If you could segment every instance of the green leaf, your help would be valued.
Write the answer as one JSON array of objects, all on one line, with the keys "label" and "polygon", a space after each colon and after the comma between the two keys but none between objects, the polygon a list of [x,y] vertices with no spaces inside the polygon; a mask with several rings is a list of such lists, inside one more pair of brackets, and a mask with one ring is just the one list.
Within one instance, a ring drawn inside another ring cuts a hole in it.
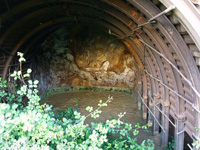
[{"label": "green leaf", "polygon": [[14,109],[15,110],[18,106],[19,105],[15,103],[12,105],[12,109]]},{"label": "green leaf", "polygon": [[18,71],[17,74],[19,77],[21,75],[21,71]]},{"label": "green leaf", "polygon": [[33,84],[32,80],[28,80],[28,82],[31,86]]},{"label": "green leaf", "polygon": [[27,69],[27,73],[29,74],[33,71],[31,69]]},{"label": "green leaf", "polygon": [[5,117],[7,118],[11,116],[11,113],[6,113]]},{"label": "green leaf", "polygon": [[87,108],[86,106],[86,110],[89,112],[92,112],[93,111],[93,107],[89,106]]},{"label": "green leaf", "polygon": [[134,130],[133,133],[134,136],[138,134],[140,132],[138,130]]},{"label": "green leaf", "polygon": [[37,80],[35,80],[34,83],[36,85],[40,82]]},{"label": "green leaf", "polygon": [[23,77],[30,77],[30,75],[28,74],[24,74]]}]

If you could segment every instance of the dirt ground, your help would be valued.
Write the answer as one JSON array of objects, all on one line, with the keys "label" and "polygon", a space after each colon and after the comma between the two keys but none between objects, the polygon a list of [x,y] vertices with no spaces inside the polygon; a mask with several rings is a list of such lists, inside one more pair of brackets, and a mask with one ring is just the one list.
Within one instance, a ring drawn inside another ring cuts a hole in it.
[{"label": "dirt ground", "polygon": [[[50,95],[43,100],[42,103],[45,103],[53,105],[53,106],[56,110],[60,109],[64,110],[69,107],[74,108],[77,103],[79,108],[79,109],[82,114],[86,115],[89,113],[84,109],[88,106],[92,106],[94,109],[98,107],[98,104],[101,99],[104,103],[107,100],[109,95],[114,97],[111,103],[108,103],[108,106],[101,109],[102,113],[99,118],[96,119],[96,120],[89,118],[86,121],[86,123],[91,122],[104,122],[109,119],[113,117],[118,118],[118,114],[125,112],[127,112],[126,113],[122,120],[125,120],[126,122],[134,124],[139,123],[142,125],[146,124],[147,122],[142,120],[142,115],[141,111],[137,108],[136,94],[130,95],[126,93],[109,91],[98,92],[92,91],[71,91],[73,92],[58,93]],[[140,133],[137,138],[138,142],[139,143],[144,140],[146,139],[150,139],[154,141],[155,146],[155,150],[161,150],[160,143],[160,135],[154,136],[153,137],[152,132],[145,132],[142,130],[140,130]]]}]

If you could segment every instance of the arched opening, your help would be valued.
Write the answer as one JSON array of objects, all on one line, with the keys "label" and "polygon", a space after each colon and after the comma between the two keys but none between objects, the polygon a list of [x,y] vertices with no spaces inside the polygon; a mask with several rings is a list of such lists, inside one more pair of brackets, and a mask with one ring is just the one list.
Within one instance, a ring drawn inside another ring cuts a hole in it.
[{"label": "arched opening", "polygon": [[[194,130],[200,126],[199,119],[199,88],[200,84],[199,67],[199,34],[197,26],[199,25],[199,12],[193,3],[186,1],[169,2],[165,0],[139,0],[133,1],[129,0],[115,1],[114,0],[108,1],[103,0],[99,1],[69,0],[70,1],[58,0],[51,0],[42,2],[38,0],[24,1],[17,0],[14,2],[7,0],[1,3],[0,49],[1,48],[0,72],[3,79],[6,79],[13,70],[16,69],[16,51],[24,52],[27,59],[26,68],[30,67],[37,68],[33,78],[39,78],[43,81],[40,90],[43,93],[55,88],[74,86],[102,86],[130,88],[137,87],[136,90],[141,97],[139,97],[139,104],[143,102],[143,119],[147,119],[152,115],[148,115],[151,111],[153,115],[153,133],[157,133],[162,132],[162,145],[166,146],[168,143],[169,132],[173,132],[176,149],[188,148],[187,143],[184,144],[184,135],[186,135],[194,141],[199,140],[199,131]],[[108,44],[113,51],[110,52],[105,48],[98,47],[98,42],[96,43],[91,40],[92,35],[96,35],[94,39],[99,37],[104,44]],[[66,35],[68,42],[72,41],[68,47],[62,43],[63,34],[62,27],[71,33]],[[66,62],[78,69],[75,73],[68,68],[67,75],[72,74],[71,76],[66,76],[62,70],[67,70]],[[85,48],[92,49],[91,46],[96,45],[95,50],[88,55],[80,45],[84,45]],[[50,40],[56,37],[56,31],[59,36],[60,47]],[[115,38],[116,42],[113,43],[103,37]],[[44,66],[39,65],[40,61],[45,61]],[[117,52],[119,47],[125,51]],[[52,51],[57,45],[59,50]],[[191,16],[191,23],[187,17],[187,15]],[[108,71],[116,73],[110,76]],[[103,49],[98,54],[97,48]],[[90,34],[97,30],[99,33]],[[94,44],[88,45],[89,41]],[[185,8],[187,14],[183,13]],[[73,47],[70,52],[69,47]],[[104,58],[105,54],[109,56]],[[51,68],[51,74],[48,72]],[[102,70],[107,72],[103,74]],[[63,66],[60,68],[55,66]],[[123,79],[120,77],[124,75]]]}]

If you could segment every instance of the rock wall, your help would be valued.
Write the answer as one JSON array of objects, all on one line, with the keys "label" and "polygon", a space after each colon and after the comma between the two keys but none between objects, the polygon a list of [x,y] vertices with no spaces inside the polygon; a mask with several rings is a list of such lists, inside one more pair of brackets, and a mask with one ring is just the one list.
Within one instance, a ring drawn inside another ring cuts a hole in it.
[{"label": "rock wall", "polygon": [[64,28],[60,29],[51,34],[42,44],[40,47],[40,54],[35,58],[36,62],[36,66],[35,78],[39,78],[40,82],[40,91],[44,92],[50,89],[57,88],[73,86],[105,86],[128,87],[133,88],[135,79],[136,71],[135,62],[134,58],[122,43],[118,40],[109,35],[104,34],[99,32],[95,32],[84,27],[76,27],[68,29]]}]

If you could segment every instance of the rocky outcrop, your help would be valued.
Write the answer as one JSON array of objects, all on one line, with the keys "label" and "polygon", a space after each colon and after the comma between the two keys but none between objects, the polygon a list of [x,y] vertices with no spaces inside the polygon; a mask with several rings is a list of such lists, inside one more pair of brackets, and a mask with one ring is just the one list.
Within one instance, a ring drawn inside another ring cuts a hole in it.
[{"label": "rocky outcrop", "polygon": [[[37,58],[39,64],[35,76],[42,78],[42,83],[38,86],[40,86],[41,90],[46,90],[54,88],[66,87],[71,86],[111,86],[128,87],[132,88],[134,85],[136,71],[134,58],[122,43],[111,36],[89,30],[84,28],[76,34],[72,32],[70,33],[71,30],[63,28],[53,33],[45,40],[41,46],[41,54]],[[48,85],[47,88],[49,89],[45,89],[44,85]],[[44,76],[48,76],[45,81]]]}]

